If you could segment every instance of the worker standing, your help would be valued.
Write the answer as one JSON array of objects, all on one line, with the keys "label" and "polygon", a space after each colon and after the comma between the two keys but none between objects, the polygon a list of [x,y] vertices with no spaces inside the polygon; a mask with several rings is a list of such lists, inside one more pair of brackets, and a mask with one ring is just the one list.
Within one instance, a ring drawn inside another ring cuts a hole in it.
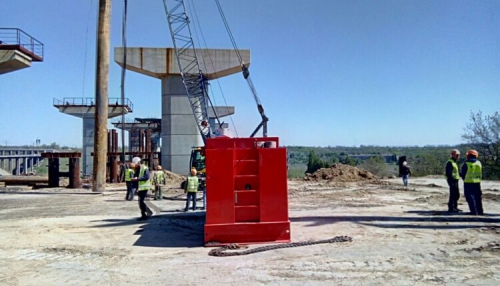
[{"label": "worker standing", "polygon": [[449,188],[449,193],[448,212],[462,212],[458,207],[458,201],[460,197],[459,190],[459,182],[460,176],[458,167],[457,162],[460,155],[459,150],[455,149],[451,151],[450,159],[447,162],[445,170],[445,174]]},{"label": "worker standing", "polygon": [[461,176],[464,181],[464,194],[470,210],[470,215],[483,215],[482,198],[481,184],[482,176],[482,166],[481,162],[477,159],[479,155],[476,150],[470,150],[466,153],[467,158],[466,162],[462,165]]},{"label": "worker standing", "polygon": [[133,179],[134,175],[135,164],[131,162],[132,163],[129,163],[125,171],[125,179],[127,191],[125,200],[132,201],[134,197],[135,188],[134,187],[135,183],[132,182],[132,177]]},{"label": "worker standing", "polygon": [[130,180],[138,182],[138,188],[139,206],[141,213],[141,217],[137,220],[145,220],[152,216],[152,212],[145,203],[145,199],[148,191],[151,187],[150,178],[150,174],[149,170],[147,166],[141,163],[141,159],[138,157],[134,157],[131,162],[135,164],[139,167],[139,175]]},{"label": "worker standing", "polygon": [[197,172],[195,168],[191,169],[191,174],[187,179],[186,187],[185,188],[185,192],[187,195],[186,201],[186,205],[184,211],[188,211],[189,207],[189,203],[191,199],[193,201],[193,205],[192,210],[195,211],[196,209],[196,195],[198,190],[199,184],[199,180],[197,176]]},{"label": "worker standing", "polygon": [[154,174],[153,179],[153,183],[155,187],[154,200],[162,200],[162,188],[166,183],[166,177],[161,165],[157,165],[157,170]]},{"label": "worker standing", "polygon": [[403,182],[406,191],[408,188],[409,182],[409,178],[411,174],[411,170],[406,161],[405,160],[402,164],[401,169],[401,174]]}]

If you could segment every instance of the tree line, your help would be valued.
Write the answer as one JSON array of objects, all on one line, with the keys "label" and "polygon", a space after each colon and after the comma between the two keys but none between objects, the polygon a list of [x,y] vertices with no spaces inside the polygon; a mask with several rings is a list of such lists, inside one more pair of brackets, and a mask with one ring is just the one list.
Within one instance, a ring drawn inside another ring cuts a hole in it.
[{"label": "tree line", "polygon": [[384,146],[362,145],[358,147],[338,146],[319,147],[287,146],[288,153],[289,177],[300,177],[307,173],[311,173],[320,168],[329,167],[333,164],[338,163],[361,167],[380,177],[397,174],[396,170],[397,158],[401,156],[406,156],[413,176],[444,175],[445,164],[450,157],[450,150],[459,149],[462,155],[458,161],[459,167],[466,161],[466,152],[471,149],[476,149],[480,154],[478,159],[483,163],[483,179],[500,180],[500,115],[497,111],[492,115],[485,116],[480,112],[470,114],[470,121],[464,129],[462,137],[466,142],[458,145],[397,146]]}]

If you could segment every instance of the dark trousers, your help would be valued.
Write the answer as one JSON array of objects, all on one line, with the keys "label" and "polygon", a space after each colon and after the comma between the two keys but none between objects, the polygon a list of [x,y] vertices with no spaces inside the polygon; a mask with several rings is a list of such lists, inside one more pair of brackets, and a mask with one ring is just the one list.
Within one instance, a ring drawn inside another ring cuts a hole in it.
[{"label": "dark trousers", "polygon": [[155,185],[155,189],[154,198],[156,200],[161,200],[163,199],[162,194],[162,185]]},{"label": "dark trousers", "polygon": [[185,210],[186,212],[189,208],[189,203],[191,199],[193,203],[192,211],[193,209],[193,212],[196,208],[196,192],[187,192],[187,196]]},{"label": "dark trousers", "polygon": [[480,183],[464,183],[464,194],[470,210],[471,214],[482,215],[483,215],[482,196],[481,186]]},{"label": "dark trousers", "polygon": [[151,215],[152,213],[152,212],[144,202],[147,195],[147,190],[142,190],[144,191],[138,191],[139,202],[139,206],[141,213],[141,217],[146,217]]},{"label": "dark trousers", "polygon": [[127,191],[125,199],[131,201],[132,201],[134,197],[135,187],[134,189],[134,184],[131,182],[126,182]]},{"label": "dark trousers", "polygon": [[458,209],[458,201],[460,197],[459,188],[459,180],[448,180],[449,190],[449,195],[448,210],[451,211]]}]

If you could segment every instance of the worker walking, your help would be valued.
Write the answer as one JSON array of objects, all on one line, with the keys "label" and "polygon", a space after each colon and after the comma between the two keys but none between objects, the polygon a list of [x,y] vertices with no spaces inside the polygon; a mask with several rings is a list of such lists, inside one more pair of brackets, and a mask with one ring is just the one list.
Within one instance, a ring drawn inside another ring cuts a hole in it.
[{"label": "worker walking", "polygon": [[459,182],[460,176],[458,167],[457,162],[460,155],[459,150],[455,149],[451,151],[450,159],[447,162],[445,170],[445,174],[449,188],[449,193],[448,212],[462,212],[458,207],[458,201],[460,197],[459,190]]},{"label": "worker walking", "polygon": [[187,179],[186,187],[185,188],[185,192],[187,195],[186,201],[186,205],[184,211],[188,211],[189,207],[189,203],[191,199],[193,203],[192,210],[195,211],[196,209],[196,196],[198,189],[199,184],[199,180],[197,176],[197,172],[195,168],[191,169],[191,174]]},{"label": "worker walking", "polygon": [[141,163],[141,159],[138,157],[134,157],[131,162],[135,164],[139,167],[139,175],[130,180],[138,182],[138,188],[139,206],[141,213],[141,217],[137,220],[145,220],[152,216],[152,212],[145,203],[145,199],[148,191],[151,187],[150,178],[150,174],[149,170],[147,166]]},{"label": "worker walking", "polygon": [[402,155],[404,156],[399,156],[398,161],[399,173],[399,177],[401,177],[405,188],[406,189],[408,188],[409,180],[409,178],[411,174],[410,168],[408,165],[407,160],[407,156]]},{"label": "worker walking", "polygon": [[482,196],[481,186],[482,174],[482,166],[481,162],[477,159],[479,155],[476,150],[469,150],[466,155],[467,159],[463,165],[461,171],[461,176],[464,181],[464,194],[470,210],[470,215],[483,215]]},{"label": "worker walking", "polygon": [[134,197],[135,187],[134,189],[135,182],[132,182],[132,177],[133,179],[134,175],[135,164],[131,162],[132,163],[129,163],[125,171],[125,179],[127,191],[125,199],[129,201],[132,201]]},{"label": "worker walking", "polygon": [[166,177],[161,165],[157,165],[157,170],[154,174],[153,179],[153,183],[155,187],[154,200],[161,200],[163,199],[162,194],[162,188],[166,183]]}]

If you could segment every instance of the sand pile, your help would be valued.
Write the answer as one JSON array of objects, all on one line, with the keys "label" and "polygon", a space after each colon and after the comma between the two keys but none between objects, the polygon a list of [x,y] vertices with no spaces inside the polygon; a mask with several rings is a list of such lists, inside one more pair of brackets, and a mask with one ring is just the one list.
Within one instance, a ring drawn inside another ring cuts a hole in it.
[{"label": "sand pile", "polygon": [[167,170],[165,170],[165,174],[167,179],[167,181],[181,182],[187,179],[186,178],[186,177],[172,172]]},{"label": "sand pile", "polygon": [[319,169],[312,174],[306,173],[304,180],[309,181],[313,181],[326,180],[334,182],[346,182],[369,181],[375,181],[377,180],[376,176],[369,172],[365,170],[355,167],[338,163],[333,165],[329,168],[323,168]]}]

